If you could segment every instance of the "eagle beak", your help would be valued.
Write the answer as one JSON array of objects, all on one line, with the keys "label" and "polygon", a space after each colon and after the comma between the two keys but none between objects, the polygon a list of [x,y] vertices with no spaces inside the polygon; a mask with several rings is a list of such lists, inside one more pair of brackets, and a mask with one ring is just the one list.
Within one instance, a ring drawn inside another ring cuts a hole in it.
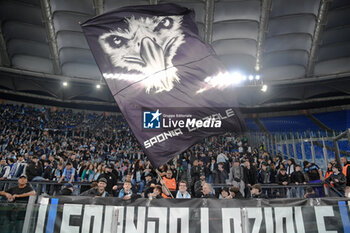
[{"label": "eagle beak", "polygon": [[141,59],[145,62],[147,68],[149,68],[152,72],[156,72],[161,71],[166,69],[166,64],[165,59],[164,52],[160,45],[159,45],[150,38],[146,37],[141,40],[140,55]]},{"label": "eagle beak", "polygon": [[174,37],[170,39],[166,45],[164,51],[165,56],[169,56],[169,52],[171,47],[176,40],[178,38]]}]

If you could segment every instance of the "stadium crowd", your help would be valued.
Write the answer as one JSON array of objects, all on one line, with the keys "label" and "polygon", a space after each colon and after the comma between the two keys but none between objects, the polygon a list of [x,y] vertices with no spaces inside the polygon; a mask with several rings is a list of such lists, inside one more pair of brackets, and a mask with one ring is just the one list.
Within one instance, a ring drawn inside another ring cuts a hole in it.
[{"label": "stadium crowd", "polygon": [[[330,163],[324,177],[319,167],[315,164],[305,161],[299,165],[291,158],[286,160],[280,155],[270,155],[262,146],[252,148],[245,137],[238,137],[230,133],[224,135],[207,138],[203,142],[196,144],[168,163],[155,170],[145,156],[123,117],[119,115],[89,113],[62,109],[5,104],[1,105],[0,126],[0,180],[18,179],[22,184],[33,181],[56,181],[55,185],[43,185],[39,191],[52,195],[112,196],[127,199],[140,197],[155,198],[197,198],[201,197],[216,198],[242,198],[309,197],[322,196],[322,190],[302,187],[266,188],[268,184],[290,185],[295,184],[319,183],[325,179],[332,186],[341,193],[345,193],[345,187],[350,185],[350,167],[346,158],[342,158],[344,169],[334,162]],[[0,194],[10,200],[14,200],[15,194],[5,191]],[[0,183],[0,190],[4,189],[4,183]],[[85,182],[89,185],[84,185],[76,181]],[[36,193],[29,189],[31,196]]]}]

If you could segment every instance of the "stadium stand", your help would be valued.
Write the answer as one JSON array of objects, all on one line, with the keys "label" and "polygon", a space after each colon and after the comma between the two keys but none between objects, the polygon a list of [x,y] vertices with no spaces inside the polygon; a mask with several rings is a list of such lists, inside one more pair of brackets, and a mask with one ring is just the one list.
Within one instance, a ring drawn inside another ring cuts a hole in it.
[{"label": "stadium stand", "polygon": [[[73,194],[76,195],[85,190],[92,182],[97,181],[101,175],[112,172],[117,177],[113,184],[119,187],[114,191],[116,196],[121,189],[120,184],[129,178],[135,186],[134,192],[141,196],[145,194],[140,186],[144,186],[146,182],[146,177],[149,173],[156,184],[157,176],[132,134],[126,122],[120,114],[97,113],[47,107],[36,107],[24,105],[2,104],[1,108],[2,112],[0,122],[2,130],[0,138],[0,150],[2,162],[0,172],[1,180],[9,180],[17,178],[22,174],[26,174],[30,181],[56,181],[60,179],[68,163],[72,163],[74,176],[73,181],[87,182],[81,185],[75,185]],[[250,146],[247,138],[239,138],[234,135],[227,134],[221,136],[208,138],[203,142],[195,145],[172,161],[168,163],[167,167],[172,170],[176,181],[186,180],[190,185],[193,196],[196,192],[195,187],[200,190],[201,184],[198,183],[201,174],[205,174],[205,181],[218,186],[214,189],[218,198],[220,193],[220,184],[225,186],[235,160],[238,160],[244,171],[244,176],[239,179],[244,180],[245,185],[258,183],[262,163],[273,164],[277,166],[276,172],[273,176],[277,175],[282,167],[288,168],[287,161],[287,144],[279,144],[273,148],[276,154],[270,154],[257,147]],[[310,127],[311,122],[304,116],[295,116],[291,117],[283,117],[263,118],[262,121],[270,131],[286,131],[290,130],[304,132],[317,127]],[[296,154],[291,143],[288,144],[289,158],[295,158],[300,165],[303,160],[313,161],[310,141],[295,142]],[[322,147],[314,145],[315,161],[325,172],[326,166]],[[223,163],[227,176],[217,184],[217,168],[219,163]],[[36,155],[39,159],[39,167],[37,173],[32,174],[29,165],[33,166],[32,160]],[[57,194],[62,191],[51,184],[41,191],[50,194]],[[18,157],[24,157],[25,169],[18,172],[19,167]],[[348,151],[349,147],[346,141],[340,141],[339,146],[341,150]],[[334,154],[333,150],[327,150],[329,161],[334,161]],[[242,192],[242,196],[249,197],[249,189],[246,185]],[[255,123],[248,119],[247,124],[252,129],[257,130]],[[264,184],[277,182],[274,177]],[[324,144],[330,148],[334,145],[328,141]],[[164,176],[167,168],[163,167],[161,171]],[[298,127],[292,127],[295,122],[299,122]],[[269,197],[278,197],[278,194],[274,193]],[[247,170],[247,166],[252,167],[253,171]],[[37,176],[44,177],[39,179],[32,179]],[[301,143],[305,144],[303,150]]]}]

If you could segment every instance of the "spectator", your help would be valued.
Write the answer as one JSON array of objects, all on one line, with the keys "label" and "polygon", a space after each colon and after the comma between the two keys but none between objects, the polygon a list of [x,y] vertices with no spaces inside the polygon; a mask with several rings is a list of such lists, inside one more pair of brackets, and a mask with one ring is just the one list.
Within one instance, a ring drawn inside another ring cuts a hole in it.
[{"label": "spectator", "polygon": [[[290,182],[289,176],[286,174],[286,170],[285,168],[281,168],[279,173],[278,174],[276,178],[277,183],[280,185],[288,185]],[[278,195],[278,196],[283,198],[287,197],[287,188],[279,188]]]},{"label": "spectator", "polygon": [[287,170],[286,172],[289,177],[291,177],[292,173],[296,170],[295,169],[296,164],[294,159],[293,158],[289,158],[291,159],[288,159],[287,164]]},{"label": "spectator", "polygon": [[132,183],[134,187],[139,187],[138,193],[141,194],[143,191],[145,183],[144,182],[144,173],[143,175],[144,168],[141,160],[139,159],[135,161],[135,166],[132,172],[133,174],[133,176]]},{"label": "spectator", "polygon": [[[306,184],[305,176],[304,175],[301,171],[301,167],[300,165],[296,165],[295,167],[295,171],[291,174],[291,183],[293,183],[297,185],[302,184]],[[297,197],[302,198],[304,195],[304,188],[302,187],[291,188],[291,197]]]},{"label": "spectator", "polygon": [[345,191],[345,197],[350,198],[350,186],[346,186]]},{"label": "spectator", "polygon": [[[341,169],[340,167],[336,165],[337,166],[333,166],[332,171],[333,169],[333,172],[325,181],[329,183],[339,192],[343,195],[345,194],[346,180],[346,179],[345,175],[341,172],[340,173]],[[336,196],[338,196],[337,194]]]},{"label": "spectator", "polygon": [[94,168],[93,164],[89,164],[88,167],[85,168],[82,174],[81,179],[82,181],[91,182],[93,181],[95,174]]},{"label": "spectator", "polygon": [[173,175],[171,176],[176,179],[174,180],[178,180],[177,168],[176,170],[175,165],[176,164],[172,163],[170,164],[170,168],[169,168],[172,172]]},{"label": "spectator", "polygon": [[197,181],[194,185],[194,195],[197,199],[198,198],[202,196],[202,192],[203,186],[206,182],[205,179],[205,175],[206,174],[202,173],[200,175],[200,180]]},{"label": "spectator", "polygon": [[117,185],[118,181],[116,176],[112,173],[112,166],[108,165],[105,168],[105,172],[100,175],[98,179],[99,181],[101,178],[105,178],[107,181],[106,191],[109,193],[112,193],[112,190],[117,190],[118,186]]},{"label": "spectator", "polygon": [[187,182],[183,180],[182,179],[179,183],[179,189],[176,195],[176,198],[179,199],[187,199],[191,198],[191,196],[187,191]]},{"label": "spectator", "polygon": [[273,163],[271,163],[269,164],[270,168],[270,183],[276,183],[277,172],[276,167]]},{"label": "spectator", "polygon": [[[26,175],[21,175],[18,179],[18,185],[9,189],[5,191],[0,191],[0,196],[4,196],[10,202],[28,202],[29,196],[33,196],[37,194],[35,192],[27,183],[28,181]],[[9,223],[10,228],[8,232],[22,232],[23,220],[24,222],[25,214],[25,210],[22,209],[24,208],[18,208],[17,204],[13,206],[12,205],[6,206],[8,214],[7,215]],[[3,228],[2,226],[2,230],[4,230]]]},{"label": "spectator", "polygon": [[230,196],[229,189],[227,187],[223,187],[221,190],[219,197],[219,199],[231,199],[232,197]]},{"label": "spectator", "polygon": [[[328,163],[327,165],[327,169],[325,175],[325,180],[333,173],[333,169],[331,168],[333,168],[333,164],[332,163]],[[344,172],[343,174],[345,175]],[[326,186],[327,188],[327,183]]]},{"label": "spectator", "polygon": [[2,175],[1,180],[8,179],[12,178],[11,177],[11,170],[13,170],[12,167],[13,169],[14,162],[15,162],[13,158],[11,158],[7,161],[9,162],[4,166],[3,170],[3,174]]},{"label": "spectator", "polygon": [[16,169],[15,173],[14,178],[17,178],[24,174],[25,174],[25,170],[27,165],[25,161],[24,160],[23,156],[20,154],[18,154],[17,157],[17,162],[15,163],[16,165]]},{"label": "spectator", "polygon": [[267,198],[267,196],[262,192],[262,188],[261,185],[257,184],[254,184],[252,187],[251,193],[251,197],[254,198]]},{"label": "spectator", "polygon": [[4,180],[5,179],[4,175],[7,169],[7,165],[6,160],[2,158],[0,162],[0,180]]},{"label": "spectator", "polygon": [[[176,195],[176,191],[177,187],[175,178],[172,177],[172,172],[169,168],[166,173],[166,176],[162,177],[162,180],[161,180],[163,195],[162,193],[163,198],[170,198],[172,196],[174,197]],[[170,193],[171,191],[171,196],[168,192],[169,189]],[[164,184],[168,189],[168,190],[164,187]]]},{"label": "spectator", "polygon": [[198,165],[198,161],[197,159],[193,161],[193,166],[191,168],[190,173],[192,185],[191,184],[192,189],[192,193],[195,193],[195,187],[194,187],[196,182],[200,180],[200,173],[201,175],[200,167]]},{"label": "spectator", "polygon": [[[99,164],[96,169],[96,170],[93,180],[96,181],[97,181],[102,173],[103,173],[102,168],[102,164]],[[97,163],[96,164],[97,166]]]},{"label": "spectator", "polygon": [[112,172],[117,179],[118,180],[120,180],[120,172],[118,167],[119,161],[115,161],[118,163],[116,164],[110,163],[111,169],[112,167]]},{"label": "spectator", "polygon": [[[325,179],[326,181],[328,177],[333,173],[333,168],[332,170],[333,166],[333,163],[331,162],[327,164],[327,169],[325,175]],[[325,187],[329,193],[329,185],[327,184],[325,184]]]},{"label": "spectator", "polygon": [[107,185],[107,181],[106,178],[101,178],[98,180],[97,187],[98,188],[92,188],[82,193],[81,196],[85,196],[100,197],[109,197],[110,195],[106,190]]},{"label": "spectator", "polygon": [[54,179],[55,181],[59,181],[61,177],[62,176],[64,171],[63,165],[64,164],[60,162],[59,164],[58,162],[57,168],[53,171],[54,175]]},{"label": "spectator", "polygon": [[250,196],[250,187],[255,184],[257,183],[257,171],[255,166],[251,166],[251,165],[248,158],[244,162],[244,168],[243,166],[244,176],[244,182],[246,186],[245,189],[245,195],[246,197]]},{"label": "spectator", "polygon": [[[321,183],[322,178],[322,174],[321,170],[318,165],[317,165],[313,163],[311,164],[310,162],[306,161],[303,162],[304,167],[304,171],[306,180],[310,183]],[[317,189],[318,193],[317,195],[320,197],[324,196],[323,195],[322,191],[322,187],[318,187]]]},{"label": "spectator", "polygon": [[52,170],[53,170],[51,166],[51,162],[49,160],[45,160],[44,163],[44,167],[43,178],[47,181],[52,180],[53,176],[52,178]]},{"label": "spectator", "polygon": [[162,187],[160,185],[156,185],[154,188],[152,193],[150,193],[149,197],[157,199],[161,199],[163,198],[162,195]]},{"label": "spectator", "polygon": [[122,198],[124,200],[128,200],[136,198],[137,196],[132,190],[132,185],[131,181],[126,180],[123,185],[123,189],[120,190],[118,196],[118,198]]},{"label": "spectator", "polygon": [[346,179],[346,186],[350,186],[350,164],[347,160],[347,158],[343,156],[342,158],[341,156],[341,162],[343,166],[342,173],[345,175]]},{"label": "spectator", "polygon": [[145,177],[145,182],[144,193],[143,191],[142,196],[146,198],[150,196],[148,195],[153,192],[153,190],[156,185],[156,183],[154,179],[153,178],[151,173],[148,173]]},{"label": "spectator", "polygon": [[213,192],[211,184],[207,183],[204,183],[202,187],[202,198],[215,198],[215,195],[212,194],[212,190]]},{"label": "spectator", "polygon": [[75,181],[74,178],[76,173],[74,172],[76,171],[74,167],[73,167],[71,162],[68,162],[65,167],[63,173],[58,182],[59,183],[61,183],[63,181],[68,181],[66,182],[71,183]]},{"label": "spectator", "polygon": [[[211,183],[215,182],[213,181],[214,177],[214,172],[218,170],[218,165],[216,161],[215,157],[212,156],[209,165],[208,163],[209,175],[208,182]],[[224,164],[222,163],[221,163],[223,168]],[[227,175],[227,172],[226,173]]]},{"label": "spectator", "polygon": [[60,195],[62,195],[69,196],[73,194],[74,189],[73,184],[69,183],[67,183],[63,185],[61,191],[60,190]]},{"label": "spectator", "polygon": [[[213,183],[216,184],[226,184],[227,174],[226,170],[224,169],[224,165],[223,163],[219,163],[212,173],[213,177]],[[220,192],[220,188],[217,188],[216,187],[215,192],[219,194]]]},{"label": "spectator", "polygon": [[233,186],[234,187],[231,187],[229,191],[230,191],[230,195],[232,199],[242,199],[244,198],[240,191],[241,190],[237,187]]},{"label": "spectator", "polygon": [[[269,171],[265,162],[264,162],[262,163],[261,164],[261,168],[259,172],[258,173],[258,182],[262,184],[269,184],[270,182],[270,176],[271,176]],[[264,189],[263,187],[262,191],[265,195],[270,196],[271,194],[271,190],[267,188]]]},{"label": "spectator", "polygon": [[218,165],[217,163],[217,169],[214,169],[212,173],[213,173],[213,183],[216,184],[225,184],[226,182],[227,177],[227,173],[225,169],[224,171],[224,165],[223,163],[219,163]]},{"label": "spectator", "polygon": [[240,188],[240,192],[244,195],[245,184],[244,183],[244,173],[243,168],[240,164],[238,159],[237,158],[234,162],[234,163],[230,170],[229,177],[229,184]]},{"label": "spectator", "polygon": [[29,182],[30,181],[34,180],[32,181],[39,180],[39,181],[46,180],[42,177],[41,176],[43,172],[43,168],[42,165],[37,156],[33,156],[32,160],[29,164],[26,170],[26,174],[28,178]]},{"label": "spectator", "polygon": [[318,197],[316,193],[312,187],[307,187],[306,190],[306,194],[305,192],[304,198],[316,198]]},{"label": "spectator", "polygon": [[0,196],[5,196],[9,202],[27,202],[29,198],[29,196],[33,196],[36,195],[36,194],[32,187],[31,187],[27,184],[28,180],[26,175],[21,175],[18,179],[18,186],[13,187],[5,191],[1,191],[0,194]]}]

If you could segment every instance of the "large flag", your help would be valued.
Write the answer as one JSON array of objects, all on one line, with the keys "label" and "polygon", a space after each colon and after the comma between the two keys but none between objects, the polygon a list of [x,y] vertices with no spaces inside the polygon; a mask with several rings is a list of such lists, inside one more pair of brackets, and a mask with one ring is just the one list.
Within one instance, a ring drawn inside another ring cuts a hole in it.
[{"label": "large flag", "polygon": [[226,88],[229,84],[236,83],[236,76],[232,77],[227,73],[210,46],[200,40],[194,18],[194,11],[174,4],[162,4],[160,5],[134,6],[126,7],[100,15],[85,22],[82,27],[96,61],[105,80],[120,109],[148,158],[155,167],[162,165],[194,144],[208,136],[228,132],[235,132],[240,133],[245,130],[245,125],[237,106],[234,88]]}]

